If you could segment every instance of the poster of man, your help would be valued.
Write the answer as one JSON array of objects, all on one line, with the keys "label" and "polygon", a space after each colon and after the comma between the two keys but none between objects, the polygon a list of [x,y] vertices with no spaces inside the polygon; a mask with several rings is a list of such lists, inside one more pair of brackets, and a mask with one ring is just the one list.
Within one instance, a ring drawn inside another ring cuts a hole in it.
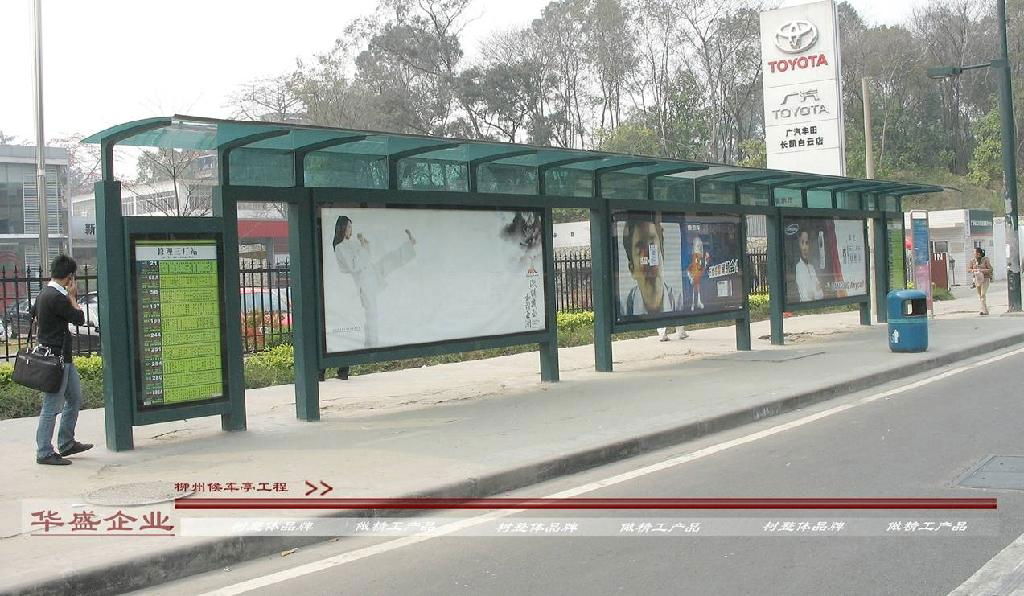
[{"label": "poster of man", "polygon": [[622,213],[616,215],[614,225],[617,283],[617,319],[657,318],[659,314],[702,314],[742,308],[742,274],[740,265],[739,218],[726,216],[664,216],[648,213]]},{"label": "poster of man", "polygon": [[623,214],[614,224],[617,250],[618,314],[620,318],[635,317],[682,312],[681,229],[680,221],[663,221],[659,214]]},{"label": "poster of man", "polygon": [[867,272],[866,241],[863,221],[827,218],[797,217],[784,220],[785,241],[784,248],[786,268],[786,299],[789,304],[864,295],[867,291]]},{"label": "poster of man", "polygon": [[328,354],[542,330],[544,326],[544,297],[541,214],[533,211],[495,211],[427,209],[329,208],[320,211],[325,342]]},{"label": "poster of man", "polygon": [[741,309],[743,302],[743,283],[740,262],[741,253],[739,221],[737,217],[687,216],[683,223],[684,235],[682,256],[683,274],[683,299],[686,311],[696,314]]}]

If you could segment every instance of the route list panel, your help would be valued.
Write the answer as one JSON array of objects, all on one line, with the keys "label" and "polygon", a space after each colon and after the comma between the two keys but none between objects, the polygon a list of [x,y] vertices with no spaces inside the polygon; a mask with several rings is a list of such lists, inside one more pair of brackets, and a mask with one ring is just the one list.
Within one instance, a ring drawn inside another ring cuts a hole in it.
[{"label": "route list panel", "polygon": [[217,260],[217,247],[215,241],[135,241],[135,260],[142,355],[142,384],[141,407],[152,407],[215,399],[223,396],[220,306]]}]

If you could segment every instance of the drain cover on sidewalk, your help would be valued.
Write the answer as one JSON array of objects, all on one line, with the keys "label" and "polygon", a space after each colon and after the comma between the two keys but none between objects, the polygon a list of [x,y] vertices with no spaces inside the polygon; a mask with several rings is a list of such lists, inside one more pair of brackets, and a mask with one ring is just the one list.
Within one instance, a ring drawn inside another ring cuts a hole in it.
[{"label": "drain cover on sidewalk", "polygon": [[112,486],[99,489],[85,496],[87,502],[94,505],[113,506],[129,506],[148,505],[171,501],[191,495],[195,491],[175,491],[173,483],[169,482],[156,481],[152,482],[131,483]]},{"label": "drain cover on sidewalk", "polygon": [[993,455],[986,459],[976,468],[965,476],[958,484],[965,487],[976,488],[1024,490],[1024,456],[1003,456]]}]

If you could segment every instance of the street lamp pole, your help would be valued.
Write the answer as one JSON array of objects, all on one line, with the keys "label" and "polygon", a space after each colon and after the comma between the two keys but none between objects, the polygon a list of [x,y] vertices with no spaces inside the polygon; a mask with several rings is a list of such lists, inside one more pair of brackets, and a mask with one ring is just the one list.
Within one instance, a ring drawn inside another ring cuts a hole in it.
[{"label": "street lamp pole", "polygon": [[42,272],[49,270],[48,209],[45,156],[45,141],[43,123],[42,24],[42,11],[41,0],[34,0],[34,84],[36,127],[37,163],[36,194],[39,216],[39,247],[40,261],[39,265]]},{"label": "street lamp pole", "polygon": [[997,71],[999,82],[1002,152],[1004,175],[1004,203],[1006,215],[1005,220],[1007,228],[1006,236],[1009,247],[1008,276],[1009,312],[1018,312],[1022,310],[1021,278],[1017,184],[1015,123],[1013,105],[1011,74],[1008,52],[1005,0],[997,0],[997,14],[1000,36],[1000,57],[991,64]]},{"label": "street lamp pole", "polygon": [[1006,229],[1006,239],[1009,251],[1007,266],[1009,312],[1018,312],[1022,311],[1021,272],[1017,187],[1015,122],[1013,104],[1011,75],[1008,52],[1005,0],[998,0],[996,9],[1000,39],[1000,57],[988,63],[965,66],[949,66],[928,68],[928,77],[936,79],[944,79],[957,76],[968,70],[983,68],[993,68],[996,72],[999,86],[1002,151],[1004,183],[1004,202]]}]

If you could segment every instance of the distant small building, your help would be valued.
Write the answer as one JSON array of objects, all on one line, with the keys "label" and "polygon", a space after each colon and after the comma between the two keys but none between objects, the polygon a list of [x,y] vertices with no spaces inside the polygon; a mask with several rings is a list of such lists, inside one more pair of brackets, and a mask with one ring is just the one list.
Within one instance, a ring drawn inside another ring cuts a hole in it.
[{"label": "distant small building", "polygon": [[[40,267],[39,250],[40,215],[37,188],[36,165],[36,146],[0,145],[0,266],[9,270],[16,266],[21,270],[27,266],[35,270]],[[68,251],[68,222],[65,198],[65,188],[67,183],[68,153],[62,148],[47,147],[45,151],[46,163],[46,200],[48,219],[49,252],[53,255]]]},{"label": "distant small building", "polygon": [[590,244],[590,221],[579,221],[553,225],[553,249],[589,248]]},{"label": "distant small building", "polygon": [[[928,211],[930,246],[932,254],[945,254],[949,263],[949,285],[969,285],[970,281],[967,271],[967,266],[974,253],[974,248],[983,248],[992,262],[996,279],[1005,279],[1005,253],[1001,261],[1001,268],[995,254],[1001,251],[1005,252],[1005,243],[1001,233],[998,246],[1000,250],[995,252],[994,222],[992,210],[979,209],[954,209]],[[903,214],[908,232],[910,225],[910,212]]]}]

